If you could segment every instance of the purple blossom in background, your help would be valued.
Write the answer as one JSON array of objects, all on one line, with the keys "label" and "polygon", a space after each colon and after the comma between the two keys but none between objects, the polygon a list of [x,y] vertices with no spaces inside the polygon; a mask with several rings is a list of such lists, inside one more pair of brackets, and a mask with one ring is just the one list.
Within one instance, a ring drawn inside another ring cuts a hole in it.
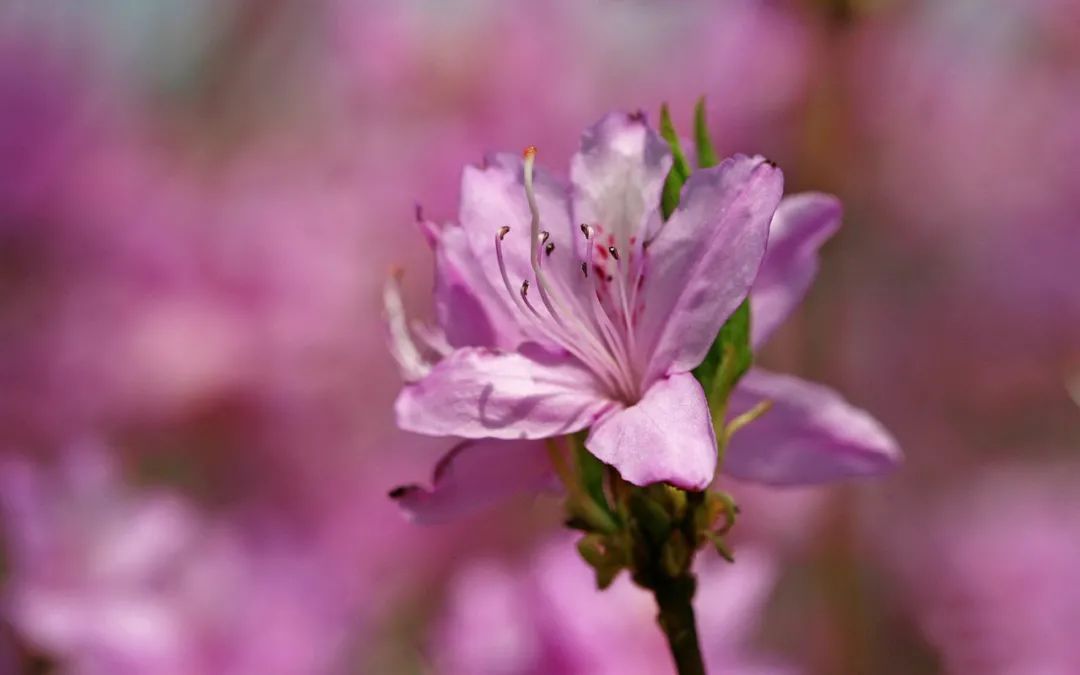
[{"label": "purple blossom in background", "polygon": [[[701,362],[725,319],[753,287],[754,345],[760,344],[800,301],[817,270],[816,249],[839,226],[840,208],[832,197],[808,193],[782,201],[780,172],[763,159],[738,156],[690,176],[679,209],[664,223],[659,214],[660,192],[671,163],[668,147],[639,117],[612,113],[584,133],[581,152],[572,160],[570,187],[542,171],[533,176],[532,149],[523,160],[500,154],[481,168],[467,168],[463,177],[460,225],[420,224],[436,252],[436,329],[422,327],[415,340],[392,285],[386,296],[393,351],[409,383],[397,401],[398,424],[412,431],[477,439],[523,439],[501,444],[491,440],[467,441],[440,464],[434,494],[412,487],[394,493],[407,510],[419,512],[446,506],[448,492],[475,502],[487,497],[482,485],[492,483],[499,494],[549,483],[545,462],[520,458],[543,451],[542,445],[530,441],[591,428],[585,447],[637,485],[663,481],[696,490],[711,484],[716,470],[716,438],[704,392],[689,371]],[[731,405],[738,414],[767,398],[774,409],[734,438],[725,469],[738,478],[778,484],[807,483],[882,472],[899,461],[896,443],[874,420],[822,387],[755,369],[742,383]],[[461,463],[485,467],[482,479]],[[465,459],[470,452],[485,452],[485,460]],[[501,468],[506,481],[491,480]]]},{"label": "purple blossom in background", "polygon": [[957,675],[1018,675],[1022,673],[1061,675],[1080,671],[1080,649],[1074,629],[1080,622],[1080,591],[1075,582],[1076,569],[1080,568],[1080,533],[1075,525],[1080,514],[1080,466],[1066,462],[1037,469],[1007,465],[991,466],[978,471],[967,486],[957,486],[921,497],[922,505],[915,508],[920,520],[908,520],[881,544],[891,566],[904,582],[905,601],[927,640],[941,653],[946,673]]},{"label": "purple blossom in background", "polygon": [[[549,442],[564,456],[566,420],[593,427],[592,449],[632,477],[707,484],[713,430],[688,370],[693,354],[661,354],[656,308],[696,309],[675,336],[702,343],[749,292],[754,366],[728,399],[727,421],[767,400],[772,408],[728,440],[712,490],[733,494],[742,512],[724,540],[736,554],[731,566],[702,551],[694,604],[709,672],[1012,675],[1080,673],[1076,643],[1080,403],[1080,190],[1080,3],[1076,0],[769,0],[686,0],[681,3],[465,0],[220,0],[71,3],[17,0],[0,8],[0,675],[52,672],[76,675],[350,675],[354,673],[671,673],[653,598],[632,583],[637,566],[600,593],[595,558],[618,538],[590,536],[580,557],[566,533],[553,532],[582,500],[555,478]],[[503,396],[496,403],[527,421],[486,417],[465,436],[456,423],[479,408],[475,382],[410,415],[440,414],[437,436],[399,430],[393,409],[403,379],[386,350],[384,304],[411,398],[448,368],[496,354],[522,365],[510,393],[538,390],[563,401],[568,380],[585,409],[518,409]],[[720,156],[744,154],[692,181],[679,222],[662,226],[653,212],[669,149],[635,116],[611,115],[578,136],[602,111],[669,108],[685,132],[698,97],[708,99],[707,126]],[[530,144],[540,149],[532,174],[544,246],[537,248],[546,289],[534,270],[524,162],[515,153],[460,171],[487,150]],[[646,441],[638,411],[667,395],[679,453]],[[884,483],[820,488],[833,479],[881,473],[898,462],[897,443],[842,391],[896,431],[906,450],[905,469]],[[654,284],[684,269],[655,255],[672,252],[726,260],[691,283]],[[429,248],[417,244],[410,216],[418,199]],[[777,160],[792,196],[780,199],[779,174],[752,155]],[[608,485],[662,497],[676,491],[622,485],[608,472]],[[440,454],[430,485],[386,489],[427,475]],[[502,228],[507,280],[500,274],[495,235]],[[736,196],[757,180],[768,200]],[[664,242],[676,225],[698,232]]]},{"label": "purple blossom in background", "polygon": [[9,525],[4,541],[9,555],[10,580],[3,598],[3,611],[24,641],[59,660],[71,672],[102,674],[282,673],[322,672],[340,658],[350,611],[339,580],[321,568],[313,543],[243,532],[234,524],[206,520],[184,499],[163,490],[141,490],[124,485],[101,447],[83,445],[72,449],[55,470],[40,469],[23,460],[7,459],[0,465],[0,506]]},{"label": "purple blossom in background", "polygon": [[[668,672],[670,656],[655,626],[655,603],[650,594],[623,578],[604,591],[597,590],[592,572],[576,553],[571,540],[560,536],[539,550],[524,566],[493,560],[477,560],[453,578],[444,613],[437,625],[429,657],[441,675],[540,675],[548,672],[564,675],[648,674]],[[742,552],[738,565],[727,567],[716,560],[700,565],[700,626],[709,672],[729,672],[744,675],[793,675],[800,671],[752,650],[752,640],[777,575],[776,563],[762,552],[748,547]]]}]

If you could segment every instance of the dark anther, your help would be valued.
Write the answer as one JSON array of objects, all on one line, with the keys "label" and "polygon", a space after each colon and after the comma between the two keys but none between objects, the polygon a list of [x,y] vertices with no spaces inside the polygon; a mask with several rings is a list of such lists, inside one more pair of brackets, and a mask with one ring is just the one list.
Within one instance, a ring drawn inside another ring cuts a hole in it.
[{"label": "dark anther", "polygon": [[522,299],[526,297],[530,285],[528,280],[524,280],[522,284],[520,294],[521,292]]},{"label": "dark anther", "polygon": [[608,246],[608,251],[615,260],[617,261],[619,260],[619,256],[618,251],[614,246],[610,246],[609,248]]},{"label": "dark anther", "polygon": [[765,164],[766,164],[773,168],[777,168],[777,163],[769,159],[765,159]]},{"label": "dark anther", "polygon": [[393,488],[389,491],[388,496],[390,498],[396,500],[403,498],[410,490],[410,486],[404,485]]},{"label": "dark anther", "polygon": [[549,256],[551,255],[555,248],[555,243],[553,242],[548,242],[545,248],[545,254]]},{"label": "dark anther", "polygon": [[628,117],[630,121],[640,123],[644,123],[646,119],[646,115],[644,111],[639,109],[639,110],[629,114]]},{"label": "dark anther", "polygon": [[543,244],[547,242],[551,234],[547,231],[541,231],[540,234],[540,243]]},{"label": "dark anther", "polygon": [[498,236],[501,241],[510,230],[510,226],[502,226],[498,231]]},{"label": "dark anther", "polygon": [[582,223],[580,226],[581,231],[587,240],[590,238],[590,229],[588,225]]},{"label": "dark anther", "polygon": [[588,278],[588,267],[586,262],[582,262],[581,267],[584,277]]}]

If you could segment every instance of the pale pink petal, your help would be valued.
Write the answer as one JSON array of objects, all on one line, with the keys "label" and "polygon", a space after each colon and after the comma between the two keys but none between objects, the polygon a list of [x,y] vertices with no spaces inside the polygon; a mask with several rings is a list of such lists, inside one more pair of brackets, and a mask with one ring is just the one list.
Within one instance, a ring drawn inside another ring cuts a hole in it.
[{"label": "pale pink petal", "polygon": [[771,223],[767,250],[751,292],[751,338],[754,346],[760,346],[789,315],[802,300],[817,273],[819,263],[818,250],[839,228],[843,208],[838,199],[830,195],[818,193],[803,193],[784,198],[780,203]]},{"label": "pale pink petal", "polygon": [[672,162],[668,144],[648,126],[643,114],[610,113],[584,132],[580,150],[571,161],[571,179],[574,186],[573,210],[575,223],[586,223],[596,228],[601,237],[609,235],[613,238],[604,242],[626,252],[639,242],[651,215],[657,211],[664,182]]},{"label": "pale pink petal", "polygon": [[689,373],[680,373],[660,380],[653,384],[638,403],[608,416],[593,427],[586,441],[586,448],[603,461],[614,466],[625,480],[638,485],[665,482],[688,489],[702,490],[713,480],[717,459],[717,444],[705,395],[698,381]]},{"label": "pale pink petal", "polygon": [[483,269],[485,262],[477,259],[472,250],[464,228],[449,224],[439,232],[435,245],[436,261],[435,304],[438,321],[444,330],[449,344],[454,347],[472,346],[512,348],[521,342],[523,337],[512,309],[511,301],[502,284],[497,288],[492,287]]},{"label": "pale pink petal", "polygon": [[[531,216],[524,187],[523,159],[517,155],[500,154],[490,157],[485,168],[467,167],[463,175],[460,223],[466,233],[474,256],[492,288],[506,290],[496,255],[495,238],[501,227],[511,227],[502,242],[507,275],[514,294],[525,279],[535,284],[530,254],[532,238],[530,231]],[[585,240],[577,226],[571,224],[569,188],[537,165],[534,171],[534,187],[540,218],[540,229],[549,233],[547,242],[555,245],[551,255],[541,254],[545,273],[553,287],[564,290],[563,296],[570,299],[577,293],[565,289],[580,288],[582,275],[580,269]]]},{"label": "pale pink petal", "polygon": [[396,402],[397,421],[401,428],[423,434],[469,438],[534,439],[572,433],[588,426],[615,405],[601,393],[592,374],[572,358],[543,351],[532,345],[526,345],[517,352],[501,352],[479,348],[466,348],[458,350],[436,365],[425,378],[404,388]]},{"label": "pale pink petal", "polygon": [[853,407],[832,389],[793,377],[753,368],[739,383],[730,401],[731,415],[741,414],[763,400],[773,401],[772,407],[762,417],[739,430],[733,437],[726,451],[722,472],[735,478],[776,485],[817,484],[850,477],[882,474],[897,466],[901,460],[901,453],[894,438],[867,412]]},{"label": "pale pink petal", "polygon": [[436,465],[431,489],[416,485],[400,486],[389,494],[413,521],[423,523],[444,522],[482,509],[519,494],[545,491],[558,487],[544,441],[512,441],[485,439],[462,442],[447,453]]},{"label": "pale pink petal", "polygon": [[639,330],[639,355],[646,364],[646,383],[667,373],[690,371],[701,362],[726,319],[746,296],[758,272],[765,251],[770,221],[782,194],[783,182],[781,171],[763,159],[736,156],[714,168],[696,171],[685,185],[680,206],[648,247]]}]

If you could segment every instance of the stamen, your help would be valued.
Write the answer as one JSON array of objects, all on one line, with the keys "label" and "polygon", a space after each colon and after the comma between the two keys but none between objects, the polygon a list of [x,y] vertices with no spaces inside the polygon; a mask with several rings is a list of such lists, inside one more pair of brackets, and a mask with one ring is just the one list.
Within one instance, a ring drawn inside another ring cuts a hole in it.
[{"label": "stamen", "polygon": [[[541,299],[554,325],[549,324],[534,308],[527,298],[528,283],[522,284],[521,301],[541,325],[551,332],[562,344],[618,390],[629,396],[634,393],[633,382],[622,359],[617,354],[613,336],[606,334],[598,319],[595,329],[563,295],[569,289],[550,286],[541,263],[540,246],[550,255],[554,242],[548,242],[550,234],[540,229],[540,217],[534,185],[536,147],[530,146],[524,152],[523,172],[524,186],[530,214],[530,262]],[[594,229],[584,224],[581,230],[587,239],[591,239]],[[599,304],[595,292],[591,292],[593,303]],[[510,289],[504,273],[504,282]]]},{"label": "stamen", "polygon": [[508,294],[514,302],[518,309],[524,314],[525,308],[518,299],[518,295],[512,290],[504,257],[502,246],[503,239],[510,230],[509,226],[503,226],[498,230],[495,238],[495,242],[498,266],[506,290]]},{"label": "stamen", "polygon": [[549,257],[554,250],[555,248],[555,243],[553,242],[549,242],[545,247],[545,254]]},{"label": "stamen", "polygon": [[405,380],[411,382],[421,379],[431,370],[432,366],[418,348],[409,328],[401,292],[400,283],[403,273],[399,267],[393,267],[383,290],[383,301],[389,334],[389,346],[391,354],[397,363]]},{"label": "stamen", "polygon": [[[610,357],[604,358],[602,349],[595,342],[595,337],[589,331],[585,337],[592,337],[594,341],[575,339],[571,331],[558,321],[558,316],[549,310],[549,319],[540,314],[528,299],[529,280],[524,280],[518,292],[514,292],[510,283],[502,247],[503,238],[509,231],[509,227],[505,226],[497,231],[495,239],[496,253],[500,272],[505,288],[518,310],[524,315],[530,318],[538,329],[550,335],[566,349],[597,372],[608,385],[616,389],[622,387],[612,370]],[[543,297],[543,287],[541,293]]]},{"label": "stamen", "polygon": [[[592,319],[615,362],[621,388],[627,396],[631,396],[634,390],[629,372],[624,365],[628,362],[628,354],[623,346],[623,342],[618,333],[607,312],[600,303],[597,293],[596,281],[590,283],[586,292],[589,297],[589,306]],[[589,245],[587,249],[586,259],[582,266],[586,278],[588,278],[588,268],[592,266],[594,261],[593,246]]]},{"label": "stamen", "polygon": [[613,246],[609,246],[608,249],[609,254],[615,259],[613,260],[619,261],[619,254],[617,248]]}]

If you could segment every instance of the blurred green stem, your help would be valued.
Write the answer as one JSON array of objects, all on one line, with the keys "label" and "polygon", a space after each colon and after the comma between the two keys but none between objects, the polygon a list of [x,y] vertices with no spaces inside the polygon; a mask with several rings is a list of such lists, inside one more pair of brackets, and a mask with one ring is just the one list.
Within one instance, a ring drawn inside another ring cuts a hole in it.
[{"label": "blurred green stem", "polygon": [[656,584],[653,590],[659,609],[658,622],[665,635],[679,675],[705,675],[705,669],[700,647],[692,602],[696,584],[694,577],[690,573],[676,578],[665,579]]}]

